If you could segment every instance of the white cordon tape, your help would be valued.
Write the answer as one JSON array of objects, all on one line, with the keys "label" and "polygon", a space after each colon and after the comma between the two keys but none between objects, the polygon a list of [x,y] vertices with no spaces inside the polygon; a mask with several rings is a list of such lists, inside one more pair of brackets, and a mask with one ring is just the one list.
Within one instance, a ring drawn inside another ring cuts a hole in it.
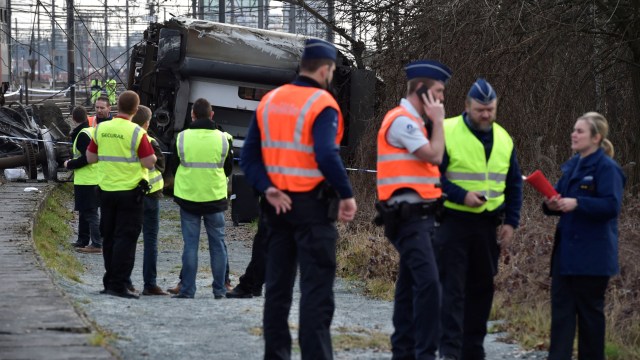
[{"label": "white cordon tape", "polygon": [[0,135],[0,139],[6,139],[19,140],[37,142],[48,142],[60,144],[67,144],[71,145],[73,143],[69,142],[63,142],[57,141],[43,140],[28,138],[14,137],[10,136],[6,136]]}]

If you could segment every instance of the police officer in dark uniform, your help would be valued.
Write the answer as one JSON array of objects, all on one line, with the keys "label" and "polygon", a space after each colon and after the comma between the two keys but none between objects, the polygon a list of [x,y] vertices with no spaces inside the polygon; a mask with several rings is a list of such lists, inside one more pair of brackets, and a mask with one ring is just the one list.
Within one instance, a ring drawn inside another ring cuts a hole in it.
[{"label": "police officer in dark uniform", "polygon": [[288,321],[297,266],[300,266],[300,309],[299,340],[302,359],[333,359],[333,352],[331,343],[330,326],[334,311],[333,286],[336,268],[336,246],[337,232],[334,220],[351,221],[356,211],[356,205],[346,171],[339,156],[339,145],[343,132],[343,119],[338,105],[327,89],[332,80],[337,54],[334,45],[319,39],[307,39],[300,64],[300,74],[294,82],[277,88],[265,95],[259,105],[250,126],[241,156],[241,166],[252,186],[264,195],[269,205],[264,208],[268,228],[265,306],[264,317],[265,359],[289,359],[291,355],[291,338]]},{"label": "police officer in dark uniform", "polygon": [[[393,322],[395,330],[391,337],[393,359],[434,359],[438,341],[440,298],[437,267],[432,245],[434,218],[442,193],[439,187],[440,175],[437,165],[441,162],[444,150],[444,136],[443,131],[444,109],[443,105],[445,84],[451,75],[450,69],[439,62],[427,60],[410,63],[405,67],[408,79],[407,95],[398,106],[386,114],[378,134],[377,180],[379,221],[384,223],[386,235],[400,254],[400,266],[396,285]],[[422,116],[426,116],[433,124],[428,131]]]},{"label": "police officer in dark uniform", "polygon": [[444,126],[446,149],[440,169],[442,176],[443,191],[447,194],[444,214],[437,237],[437,256],[443,293],[442,322],[442,334],[439,351],[444,359],[461,359],[468,360],[485,359],[483,343],[487,330],[486,324],[489,316],[494,292],[493,279],[497,272],[500,249],[505,253],[513,237],[514,229],[518,226],[522,199],[522,179],[512,140],[506,130],[496,123],[497,97],[494,88],[484,79],[478,79],[469,90],[465,104],[466,111],[456,117],[445,120]]}]

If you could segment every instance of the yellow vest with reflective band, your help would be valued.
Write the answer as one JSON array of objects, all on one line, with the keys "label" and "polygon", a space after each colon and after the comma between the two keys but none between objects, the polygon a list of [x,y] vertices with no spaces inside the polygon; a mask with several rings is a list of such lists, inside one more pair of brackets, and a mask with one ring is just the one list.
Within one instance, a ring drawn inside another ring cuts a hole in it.
[{"label": "yellow vest with reflective band", "polygon": [[[149,170],[149,184],[151,188],[149,193],[154,193],[154,192],[162,190],[164,186],[164,183],[162,173],[154,166],[153,170]],[[152,144],[157,142],[155,139],[147,135],[150,143]]]},{"label": "yellow vest with reflective band", "polygon": [[206,202],[219,200],[227,198],[227,182],[224,170],[224,163],[229,151],[229,141],[230,135],[219,130],[201,129],[188,129],[178,133],[177,146],[180,163],[176,173],[174,187],[174,195],[182,199],[197,202]]},{"label": "yellow vest with reflective band", "polygon": [[[88,164],[82,167],[73,170],[74,174],[74,185],[98,185],[98,171],[97,164]],[[78,134],[74,140],[73,145],[73,158],[75,159],[80,158],[82,154],[78,151],[77,147],[77,140],[81,133],[88,135],[90,139],[92,139],[95,131],[95,129],[91,127],[83,128]]]},{"label": "yellow vest with reflective band", "polygon": [[446,119],[444,123],[445,145],[449,161],[445,176],[448,180],[466,190],[480,193],[486,196],[487,200],[482,206],[474,208],[449,201],[445,201],[445,207],[456,210],[474,213],[494,210],[504,203],[504,192],[506,185],[506,179],[510,164],[510,160],[513,150],[513,142],[506,130],[496,123],[492,125],[493,137],[493,145],[490,156],[487,162],[484,146],[471,131],[464,122],[462,115],[452,118]]},{"label": "yellow vest with reflective band", "polygon": [[142,166],[137,155],[137,151],[141,141],[142,137],[146,132],[140,127],[130,121],[120,118],[115,118],[112,120],[103,122],[98,125],[95,131],[94,141],[98,146],[98,155],[99,185],[102,190],[107,191],[124,191],[134,189],[142,179],[148,180],[148,170]]}]

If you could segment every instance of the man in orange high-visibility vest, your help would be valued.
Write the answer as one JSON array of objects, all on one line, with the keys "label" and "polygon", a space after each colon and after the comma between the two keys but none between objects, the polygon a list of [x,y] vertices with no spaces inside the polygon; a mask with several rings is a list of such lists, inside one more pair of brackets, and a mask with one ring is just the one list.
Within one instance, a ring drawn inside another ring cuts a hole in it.
[{"label": "man in orange high-visibility vest", "polygon": [[327,89],[330,85],[336,65],[337,51],[331,43],[318,39],[307,39],[302,56],[299,75],[293,82],[274,89],[263,97],[250,125],[241,156],[241,166],[248,180],[265,198],[268,203],[263,208],[268,230],[265,305],[263,322],[265,345],[264,359],[289,359],[291,355],[291,338],[288,321],[296,270],[299,263],[301,296],[300,307],[299,341],[302,359],[333,359],[330,330],[334,309],[333,285],[335,277],[337,232],[334,220],[349,221],[355,216],[356,204],[346,171],[339,155],[339,146],[343,131],[343,120],[339,106]]},{"label": "man in orange high-visibility vest", "polygon": [[[379,218],[384,225],[386,235],[400,255],[399,273],[396,285],[393,321],[395,330],[391,338],[393,358],[402,359],[434,359],[438,343],[440,311],[440,292],[437,266],[432,246],[435,212],[441,204],[440,174],[437,165],[441,162],[444,150],[444,136],[443,131],[444,109],[443,105],[445,84],[451,75],[451,69],[436,61],[425,60],[410,63],[405,68],[408,80],[406,98],[402,99],[399,105],[387,113],[379,130],[377,144],[377,185]],[[426,125],[424,115],[432,124],[429,130]]]}]

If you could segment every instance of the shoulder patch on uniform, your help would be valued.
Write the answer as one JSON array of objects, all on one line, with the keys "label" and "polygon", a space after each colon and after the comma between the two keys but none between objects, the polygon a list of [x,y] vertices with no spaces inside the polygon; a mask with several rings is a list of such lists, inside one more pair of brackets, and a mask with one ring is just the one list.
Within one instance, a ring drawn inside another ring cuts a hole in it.
[{"label": "shoulder patch on uniform", "polygon": [[412,124],[407,124],[405,129],[407,133],[413,133],[416,129],[416,127]]}]

